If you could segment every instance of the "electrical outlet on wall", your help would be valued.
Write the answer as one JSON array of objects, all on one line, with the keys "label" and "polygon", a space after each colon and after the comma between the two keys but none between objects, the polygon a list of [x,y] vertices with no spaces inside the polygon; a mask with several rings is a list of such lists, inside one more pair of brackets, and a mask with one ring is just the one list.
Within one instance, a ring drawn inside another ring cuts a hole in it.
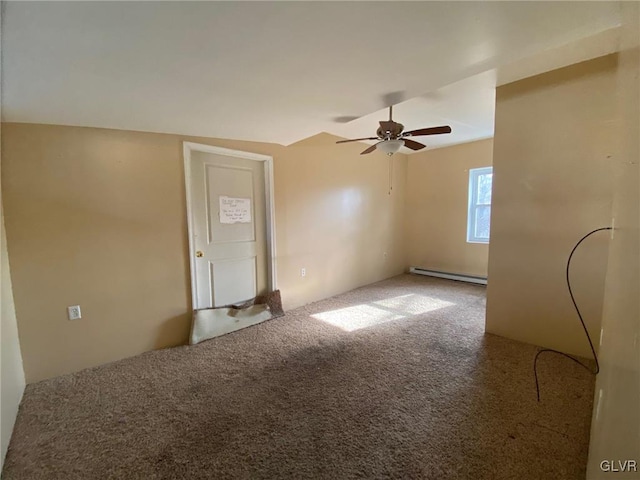
[{"label": "electrical outlet on wall", "polygon": [[68,319],[70,320],[74,320],[81,319],[81,310],[79,305],[75,305],[73,306],[69,306],[67,307],[68,313]]},{"label": "electrical outlet on wall", "polygon": [[302,267],[300,272],[301,276],[301,277],[305,277],[306,275],[306,268]]}]

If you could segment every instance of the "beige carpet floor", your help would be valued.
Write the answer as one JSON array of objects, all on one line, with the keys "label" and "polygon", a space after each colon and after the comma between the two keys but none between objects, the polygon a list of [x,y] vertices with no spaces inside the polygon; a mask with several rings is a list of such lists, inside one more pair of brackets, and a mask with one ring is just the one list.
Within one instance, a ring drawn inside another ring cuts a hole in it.
[{"label": "beige carpet floor", "polygon": [[27,386],[3,471],[2,479],[349,479],[353,478],[440,479],[577,479],[585,476],[594,379],[590,374],[564,357],[548,355],[540,359],[542,402],[537,404],[532,365],[536,347],[484,333],[485,287],[409,275],[403,275],[288,312],[286,316],[200,344],[158,351]]}]

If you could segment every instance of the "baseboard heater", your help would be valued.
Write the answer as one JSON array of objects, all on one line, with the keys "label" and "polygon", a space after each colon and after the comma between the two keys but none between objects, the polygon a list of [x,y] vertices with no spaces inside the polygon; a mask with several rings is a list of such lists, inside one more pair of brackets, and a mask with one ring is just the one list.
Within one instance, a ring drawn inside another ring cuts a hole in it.
[{"label": "baseboard heater", "polygon": [[486,285],[487,283],[487,277],[476,276],[444,272],[437,271],[425,269],[417,267],[410,267],[410,273],[441,278],[472,283]]}]

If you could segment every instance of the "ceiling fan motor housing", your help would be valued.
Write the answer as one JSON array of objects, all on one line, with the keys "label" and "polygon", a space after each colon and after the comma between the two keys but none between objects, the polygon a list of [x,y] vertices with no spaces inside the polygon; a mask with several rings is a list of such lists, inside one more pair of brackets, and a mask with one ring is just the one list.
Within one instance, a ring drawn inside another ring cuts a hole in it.
[{"label": "ceiling fan motor housing", "polygon": [[384,139],[394,139],[399,137],[405,127],[401,124],[393,121],[380,121],[380,126],[376,132],[379,138]]}]

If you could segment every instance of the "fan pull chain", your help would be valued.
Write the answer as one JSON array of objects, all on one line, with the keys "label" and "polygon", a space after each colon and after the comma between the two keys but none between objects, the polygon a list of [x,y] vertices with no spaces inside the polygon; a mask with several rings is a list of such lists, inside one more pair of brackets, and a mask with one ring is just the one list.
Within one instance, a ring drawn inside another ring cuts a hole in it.
[{"label": "fan pull chain", "polygon": [[393,186],[393,157],[389,155],[389,188],[388,195],[391,195]]}]

